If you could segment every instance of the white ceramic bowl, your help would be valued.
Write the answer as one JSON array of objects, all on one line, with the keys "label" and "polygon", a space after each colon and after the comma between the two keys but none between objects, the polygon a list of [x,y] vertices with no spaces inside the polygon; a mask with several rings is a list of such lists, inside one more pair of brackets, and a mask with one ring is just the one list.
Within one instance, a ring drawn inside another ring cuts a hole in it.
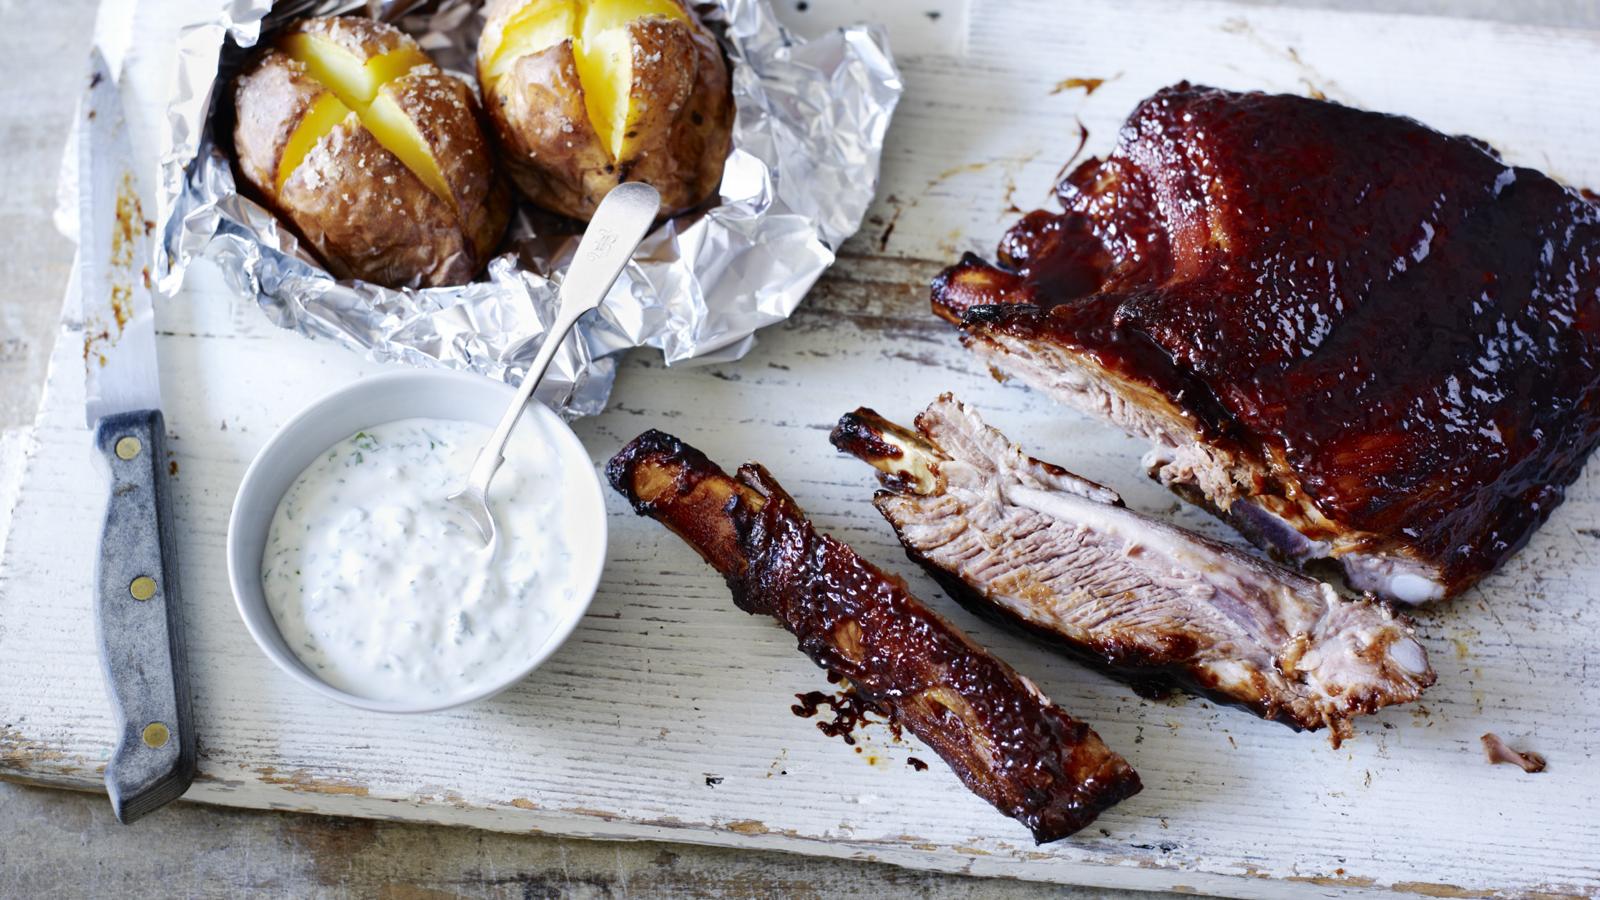
[{"label": "white ceramic bowl", "polygon": [[512,399],[512,388],[486,378],[447,370],[411,370],[362,378],[317,400],[286,422],[258,453],[239,486],[229,523],[226,552],[230,583],[243,621],[263,652],[292,677],[321,694],[353,706],[382,712],[422,713],[464,705],[499,693],[527,676],[562,644],[584,615],[598,584],[606,553],[607,522],[600,481],[579,439],[559,417],[536,400],[528,405],[519,429],[536,420],[554,440],[564,484],[581,505],[574,513],[583,527],[569,537],[574,590],[578,599],[541,644],[528,647],[527,664],[505,681],[485,684],[469,694],[416,702],[377,700],[346,692],[318,678],[288,647],[266,602],[260,572],[269,527],[281,498],[305,468],[327,448],[361,430],[404,418],[427,417],[495,425]]}]

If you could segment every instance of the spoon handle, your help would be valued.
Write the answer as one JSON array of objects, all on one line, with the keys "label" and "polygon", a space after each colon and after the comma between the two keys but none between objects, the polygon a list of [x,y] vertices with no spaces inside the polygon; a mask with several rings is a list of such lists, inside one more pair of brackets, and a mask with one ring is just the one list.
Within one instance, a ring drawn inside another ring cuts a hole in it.
[{"label": "spoon handle", "polygon": [[603,198],[582,237],[573,260],[560,287],[556,317],[518,389],[514,401],[479,454],[470,473],[465,491],[486,498],[490,482],[503,460],[503,449],[523,410],[562,344],[580,317],[600,305],[654,221],[660,206],[659,192],[645,183],[629,182],[615,187]]}]

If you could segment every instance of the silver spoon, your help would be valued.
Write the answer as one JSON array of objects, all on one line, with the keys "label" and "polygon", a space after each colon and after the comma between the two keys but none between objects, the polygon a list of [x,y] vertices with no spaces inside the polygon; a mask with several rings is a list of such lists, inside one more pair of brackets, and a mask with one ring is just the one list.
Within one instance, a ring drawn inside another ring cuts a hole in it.
[{"label": "silver spoon", "polygon": [[557,315],[510,406],[476,458],[464,487],[446,498],[474,524],[487,545],[493,546],[498,535],[495,521],[487,501],[490,483],[503,461],[504,448],[527,403],[568,334],[581,316],[599,306],[656,218],[660,205],[659,193],[646,183],[628,182],[615,187],[602,199],[589,223],[559,290]]}]

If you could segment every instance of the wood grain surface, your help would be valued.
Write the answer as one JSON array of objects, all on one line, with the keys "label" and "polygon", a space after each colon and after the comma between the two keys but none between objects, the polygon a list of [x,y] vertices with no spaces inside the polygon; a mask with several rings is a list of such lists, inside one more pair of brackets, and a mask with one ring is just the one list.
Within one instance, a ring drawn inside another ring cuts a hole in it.
[{"label": "wood grain surface", "polygon": [[[1133,505],[1222,537],[1225,531],[1138,475],[1139,445],[1015,385],[997,384],[926,311],[926,279],[964,249],[987,253],[1013,212],[1037,204],[1085,125],[1090,153],[1105,148],[1136,99],[1180,76],[1227,86],[1322,92],[1333,99],[1416,115],[1444,130],[1470,132],[1572,183],[1600,184],[1600,132],[1585,112],[1600,87],[1600,36],[1471,23],[1164,2],[1060,4],[1009,0],[985,4],[957,40],[896,46],[908,82],[872,220],[792,320],[767,331],[751,357],[727,366],[667,370],[646,352],[627,357],[609,411],[578,426],[597,464],[644,427],[673,431],[724,464],[761,459],[820,524],[890,570],[1095,728],[1142,772],[1147,788],[1077,838],[1040,849],[937,765],[918,773],[905,760],[926,750],[870,730],[856,751],[788,713],[793,694],[825,685],[781,629],[735,611],[721,582],[680,542],[611,498],[612,553],[603,587],[582,627],[548,664],[512,692],[469,709],[424,717],[383,717],[338,707],[295,686],[257,651],[235,613],[221,563],[226,517],[242,470],[273,428],[312,396],[376,368],[340,350],[278,331],[203,272],[160,311],[162,374],[176,478],[203,775],[189,797],[227,805],[453,823],[500,830],[769,848],[1036,880],[1278,896],[1364,891],[1447,896],[1600,892],[1600,777],[1592,763],[1600,738],[1600,646],[1589,605],[1600,569],[1600,496],[1592,467],[1527,550],[1459,602],[1419,617],[1440,681],[1420,705],[1367,718],[1344,748],[1199,701],[1147,702],[1107,679],[966,616],[909,564],[870,505],[869,471],[829,449],[825,433],[839,414],[864,403],[904,419],[942,390],[954,390],[1037,454],[1116,487]],[[81,419],[80,333],[63,328],[0,571],[0,774],[39,783],[87,788],[97,784],[110,736],[87,611],[93,530],[102,500]],[[1476,738],[1487,730],[1546,755],[1551,768],[1540,776],[1485,764]],[[1105,78],[1091,95],[1062,81]]]}]

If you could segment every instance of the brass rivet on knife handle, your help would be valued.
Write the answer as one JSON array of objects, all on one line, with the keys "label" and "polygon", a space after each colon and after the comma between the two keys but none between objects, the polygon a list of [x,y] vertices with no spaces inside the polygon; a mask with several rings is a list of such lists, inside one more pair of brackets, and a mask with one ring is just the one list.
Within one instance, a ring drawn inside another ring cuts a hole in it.
[{"label": "brass rivet on knife handle", "polygon": [[[105,769],[105,785],[117,819],[124,823],[135,821],[183,794],[192,782],[196,763],[196,744],[183,647],[183,608],[171,501],[165,476],[164,419],[157,408],[110,413],[95,421],[95,444],[111,475],[95,570],[96,630],[115,729],[115,743]],[[137,454],[132,460],[121,460],[116,446],[129,438],[137,439]]]},{"label": "brass rivet on knife handle", "polygon": [[151,599],[155,594],[157,586],[155,580],[148,576],[139,576],[132,581],[129,588],[129,593],[135,600],[144,601]]},{"label": "brass rivet on knife handle", "polygon": [[170,730],[166,725],[160,722],[152,722],[143,729],[141,736],[144,743],[151,748],[158,749],[165,746],[170,739]]},{"label": "brass rivet on knife handle", "polygon": [[131,460],[138,456],[142,448],[142,444],[136,437],[127,436],[118,440],[115,445],[115,454],[122,460]]}]

